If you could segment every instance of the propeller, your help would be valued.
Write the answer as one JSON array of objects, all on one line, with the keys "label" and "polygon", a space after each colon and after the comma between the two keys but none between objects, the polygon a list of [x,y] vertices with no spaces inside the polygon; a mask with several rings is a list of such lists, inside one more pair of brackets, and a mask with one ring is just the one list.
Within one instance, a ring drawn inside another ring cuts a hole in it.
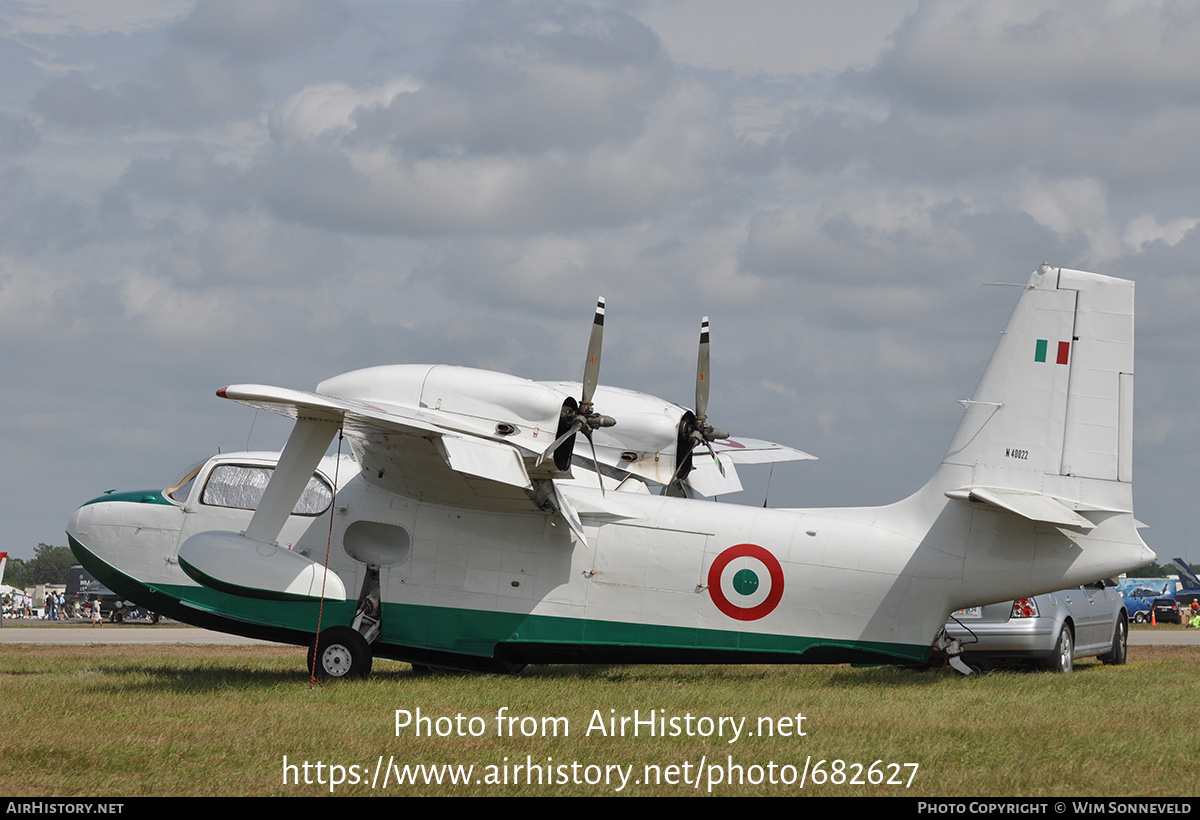
[{"label": "propeller", "polygon": [[[600,297],[597,304],[587,351],[580,401],[569,397],[563,404],[556,439],[541,455],[537,463],[541,463],[553,455],[556,468],[565,472],[570,466],[574,443],[573,438],[578,433],[582,431],[591,446],[593,462],[599,466],[592,434],[596,429],[615,426],[616,422],[613,418],[595,412],[592,400],[598,381],[600,367],[605,309],[605,299]],[[605,488],[601,479],[602,494]]]},{"label": "propeller", "polygon": [[697,447],[706,447],[723,476],[725,471],[712,446],[713,441],[729,438],[729,432],[709,424],[706,416],[710,385],[709,317],[702,318],[698,356],[695,401],[695,411],[685,412],[678,426],[676,458],[677,468],[668,486],[668,494],[684,496],[683,482],[693,468],[693,453]]}]

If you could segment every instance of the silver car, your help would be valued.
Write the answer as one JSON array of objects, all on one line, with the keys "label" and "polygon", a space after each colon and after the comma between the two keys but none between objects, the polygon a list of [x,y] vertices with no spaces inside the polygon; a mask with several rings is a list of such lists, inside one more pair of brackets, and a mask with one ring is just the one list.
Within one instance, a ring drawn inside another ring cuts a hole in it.
[{"label": "silver car", "polygon": [[947,632],[963,644],[965,662],[982,669],[1001,663],[1033,662],[1048,670],[1065,673],[1072,671],[1075,659],[1097,655],[1105,664],[1125,664],[1128,636],[1128,622],[1122,596],[1116,589],[1114,581],[1106,580],[1029,598],[969,608],[953,613],[946,626]]}]

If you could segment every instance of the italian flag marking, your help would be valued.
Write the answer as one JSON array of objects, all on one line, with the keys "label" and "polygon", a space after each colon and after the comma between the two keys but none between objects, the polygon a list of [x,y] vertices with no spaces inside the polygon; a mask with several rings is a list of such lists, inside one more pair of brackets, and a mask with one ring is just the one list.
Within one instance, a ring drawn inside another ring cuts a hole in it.
[{"label": "italian flag marking", "polygon": [[[1068,364],[1070,351],[1070,342],[1066,341],[1058,341],[1056,363],[1062,365]],[[1036,340],[1035,357],[1035,362],[1046,362],[1050,341],[1045,339]]]}]

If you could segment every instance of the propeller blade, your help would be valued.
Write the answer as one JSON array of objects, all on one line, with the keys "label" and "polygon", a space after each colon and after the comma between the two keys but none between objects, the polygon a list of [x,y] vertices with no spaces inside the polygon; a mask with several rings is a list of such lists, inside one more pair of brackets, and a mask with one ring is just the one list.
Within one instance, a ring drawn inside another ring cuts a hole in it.
[{"label": "propeller blade", "polygon": [[725,469],[722,463],[716,454],[711,442],[707,440],[705,442],[707,448],[720,472],[723,478],[725,475]]},{"label": "propeller blade", "polygon": [[606,494],[603,482],[603,477],[599,469],[600,463],[598,459],[591,431],[590,429],[585,429],[585,434],[591,446],[593,462],[596,466],[596,472],[602,494],[606,499]]},{"label": "propeller blade", "polygon": [[725,476],[725,469],[712,446],[712,441],[728,438],[729,432],[712,426],[707,423],[707,406],[710,393],[710,332],[709,319],[706,315],[702,320],[698,354],[694,412],[685,413],[680,421],[677,434],[676,469],[668,486],[668,491],[674,488],[680,491],[693,467],[693,453],[699,447],[707,448],[722,476]]},{"label": "propeller blade", "polygon": [[585,414],[591,411],[592,398],[598,381],[601,359],[602,342],[605,310],[605,297],[599,297],[597,304],[591,333],[588,348],[583,379],[581,409]]},{"label": "propeller blade", "polygon": [[540,456],[534,466],[538,466],[553,455],[554,451],[564,442],[569,438],[579,432],[583,424],[582,419],[574,423],[571,427],[554,441]]},{"label": "propeller blade", "polygon": [[709,376],[710,362],[709,339],[709,319],[706,315],[702,320],[699,347],[697,370],[694,414],[702,420],[706,418],[706,412],[709,394]]}]

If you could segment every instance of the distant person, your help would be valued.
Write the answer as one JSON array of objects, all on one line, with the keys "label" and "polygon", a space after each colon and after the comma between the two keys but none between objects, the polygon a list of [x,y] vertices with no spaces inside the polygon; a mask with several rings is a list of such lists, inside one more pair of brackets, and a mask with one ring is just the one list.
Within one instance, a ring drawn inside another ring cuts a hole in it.
[{"label": "distant person", "polygon": [[98,625],[102,627],[101,609],[100,598],[94,598],[91,606],[92,624],[93,628]]}]

